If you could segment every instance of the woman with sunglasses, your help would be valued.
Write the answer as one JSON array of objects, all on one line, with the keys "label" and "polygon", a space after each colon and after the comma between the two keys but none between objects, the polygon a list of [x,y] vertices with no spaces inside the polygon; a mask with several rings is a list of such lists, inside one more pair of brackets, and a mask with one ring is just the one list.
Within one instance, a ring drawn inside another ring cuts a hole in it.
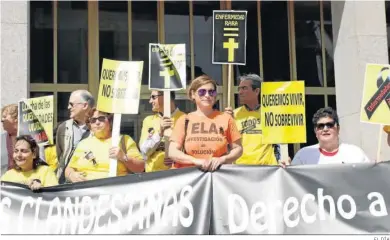
[{"label": "woman with sunglasses", "polygon": [[83,140],[78,144],[72,157],[65,171],[65,177],[71,182],[78,182],[104,178],[108,177],[110,165],[110,158],[117,159],[118,163],[117,170],[117,176],[122,176],[126,175],[130,172],[143,172],[144,168],[144,162],[136,144],[130,136],[126,135],[122,135],[118,146],[112,148],[112,134],[113,114],[103,112],[93,109],[89,121],[92,134],[91,136]]},{"label": "woman with sunglasses", "polygon": [[39,158],[39,148],[35,140],[29,136],[23,135],[16,138],[13,154],[14,168],[8,171],[2,176],[1,181],[13,182],[27,185],[31,190],[37,190],[42,187],[46,187],[58,185],[58,181],[54,172],[44,161]]},{"label": "woman with sunglasses", "polygon": [[168,155],[174,162],[174,168],[179,168],[195,166],[199,167],[205,171],[215,171],[223,164],[230,164],[242,155],[241,136],[231,115],[213,109],[213,105],[216,103],[217,87],[216,82],[206,75],[202,75],[193,80],[188,90],[188,96],[196,105],[196,111],[190,113],[179,118],[174,128],[170,139],[170,143]]},{"label": "woman with sunglasses", "polygon": [[352,163],[357,163],[370,162],[370,161],[364,152],[357,146],[340,142],[339,135],[340,127],[337,113],[332,108],[328,107],[319,109],[314,115],[313,118],[314,131],[318,140],[318,144],[305,147],[299,150],[292,161],[292,165],[315,164],[329,164]]}]

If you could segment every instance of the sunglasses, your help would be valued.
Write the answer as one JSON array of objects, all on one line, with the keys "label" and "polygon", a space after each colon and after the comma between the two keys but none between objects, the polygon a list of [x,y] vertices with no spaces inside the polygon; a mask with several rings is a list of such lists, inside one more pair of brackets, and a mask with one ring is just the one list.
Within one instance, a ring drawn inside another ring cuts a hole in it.
[{"label": "sunglasses", "polygon": [[77,104],[85,104],[80,102],[75,103],[69,102],[68,105],[69,106],[73,107],[72,108]]},{"label": "sunglasses", "polygon": [[329,128],[333,128],[334,127],[336,123],[333,121],[334,122],[321,123],[317,124],[316,128],[319,130],[323,130],[325,127],[326,126],[329,130]]},{"label": "sunglasses", "polygon": [[160,96],[162,96],[162,94],[158,94],[160,95],[151,95],[150,98],[154,100],[158,98]]},{"label": "sunglasses", "polygon": [[90,123],[95,123],[98,119],[100,123],[101,122],[102,122],[106,121],[107,117],[108,116],[98,116],[100,117],[92,118],[94,117],[90,118]]},{"label": "sunglasses", "polygon": [[214,89],[208,89],[210,90],[204,89],[198,89],[197,94],[198,92],[198,96],[202,97],[206,95],[207,92],[209,96],[214,97],[217,95],[217,91]]}]

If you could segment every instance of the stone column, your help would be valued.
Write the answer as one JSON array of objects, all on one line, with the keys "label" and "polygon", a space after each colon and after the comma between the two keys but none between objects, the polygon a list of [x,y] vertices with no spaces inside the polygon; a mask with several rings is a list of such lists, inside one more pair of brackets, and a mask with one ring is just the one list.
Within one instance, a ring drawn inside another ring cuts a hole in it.
[{"label": "stone column", "polygon": [[21,98],[28,98],[29,78],[29,2],[25,1],[0,1],[1,15],[1,31],[0,35],[1,39],[1,107],[8,104],[15,103]]},{"label": "stone column", "polygon": [[362,148],[371,160],[376,159],[377,154],[379,134],[382,134],[380,161],[390,160],[390,148],[387,144],[386,139],[387,135],[381,130],[379,125],[369,124],[360,122],[360,111],[364,80],[365,68],[367,63],[373,63],[388,64],[387,32],[386,23],[385,2],[383,1],[332,1],[331,5],[332,11],[333,36],[336,89],[337,108],[340,119],[341,129],[340,135],[342,141],[356,145]]}]

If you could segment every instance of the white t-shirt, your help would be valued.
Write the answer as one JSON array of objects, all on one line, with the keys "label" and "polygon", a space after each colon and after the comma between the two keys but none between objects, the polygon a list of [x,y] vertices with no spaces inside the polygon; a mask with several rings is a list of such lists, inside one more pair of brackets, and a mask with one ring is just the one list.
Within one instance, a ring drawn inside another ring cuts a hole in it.
[{"label": "white t-shirt", "polygon": [[291,164],[294,165],[317,164],[327,164],[360,163],[367,163],[371,162],[363,151],[363,150],[358,147],[354,145],[349,144],[341,143],[338,150],[335,154],[324,153],[320,151],[319,144],[308,146],[303,148],[298,151],[293,160]]}]

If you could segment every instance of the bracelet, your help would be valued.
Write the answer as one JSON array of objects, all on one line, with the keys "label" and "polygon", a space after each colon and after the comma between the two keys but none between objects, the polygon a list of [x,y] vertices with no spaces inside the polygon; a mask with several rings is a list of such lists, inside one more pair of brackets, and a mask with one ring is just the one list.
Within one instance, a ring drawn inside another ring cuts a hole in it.
[{"label": "bracelet", "polygon": [[125,162],[129,162],[127,161],[129,160],[126,154],[123,156],[125,156],[123,161]]}]

